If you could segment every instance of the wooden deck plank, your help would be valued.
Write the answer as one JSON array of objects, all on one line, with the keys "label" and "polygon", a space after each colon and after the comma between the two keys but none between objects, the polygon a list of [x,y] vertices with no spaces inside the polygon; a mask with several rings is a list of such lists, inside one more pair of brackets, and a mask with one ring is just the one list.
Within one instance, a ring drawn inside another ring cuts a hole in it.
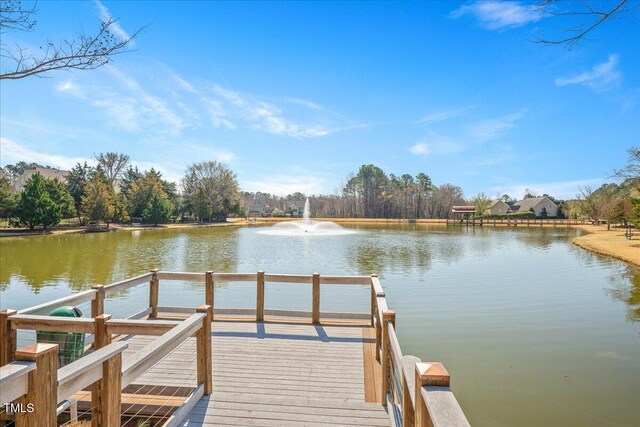
[{"label": "wooden deck plank", "polygon": [[[379,364],[375,360],[375,331],[370,327],[355,326],[348,322],[329,323],[317,325],[287,319],[287,323],[244,321],[216,321],[212,325],[213,394],[202,399],[188,414],[185,425],[257,425],[297,426],[306,425],[364,425],[368,426],[389,425],[387,412],[381,405],[374,403],[379,394],[376,384],[380,376]],[[169,387],[196,387],[195,339],[189,338],[131,384],[148,389],[149,393]],[[129,347],[124,353],[124,359],[132,357],[157,337],[136,336],[128,339]],[[135,403],[143,404],[149,400],[142,399]]]}]

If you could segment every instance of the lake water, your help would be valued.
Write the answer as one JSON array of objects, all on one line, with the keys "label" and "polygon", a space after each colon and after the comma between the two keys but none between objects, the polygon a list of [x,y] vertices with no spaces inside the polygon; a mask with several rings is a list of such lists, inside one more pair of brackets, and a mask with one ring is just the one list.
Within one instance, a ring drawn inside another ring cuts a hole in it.
[{"label": "lake water", "polygon": [[[356,226],[357,234],[338,236],[273,236],[256,233],[260,228],[219,227],[182,230],[158,230],[0,239],[0,308],[19,309],[88,288],[94,284],[105,284],[158,268],[177,271],[253,272],[259,270],[276,273],[379,274],[391,309],[396,310],[398,335],[404,354],[414,354],[424,360],[443,362],[451,374],[453,389],[473,426],[640,426],[640,271],[626,264],[590,253],[570,244],[579,231],[562,229],[464,228],[420,225]],[[369,312],[369,292],[367,287],[323,287],[321,305],[323,311],[345,310]],[[267,284],[266,308],[311,310],[311,288],[303,285]],[[203,284],[161,281],[160,305],[197,306],[204,302]],[[255,284],[230,283],[216,286],[216,307],[255,308]],[[148,288],[141,286],[107,301],[105,311],[116,316],[130,315],[148,306]]]}]

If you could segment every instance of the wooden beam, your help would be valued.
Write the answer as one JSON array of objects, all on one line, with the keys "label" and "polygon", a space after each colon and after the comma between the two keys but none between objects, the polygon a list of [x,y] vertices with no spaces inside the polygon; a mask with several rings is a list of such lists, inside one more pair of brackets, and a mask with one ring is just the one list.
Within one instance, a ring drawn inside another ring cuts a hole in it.
[{"label": "wooden beam", "polygon": [[157,336],[162,335],[181,323],[180,321],[166,320],[145,320],[123,319],[113,319],[106,322],[106,327],[108,335],[138,335]]},{"label": "wooden beam", "polygon": [[103,285],[95,285],[91,288],[97,292],[91,302],[91,317],[95,318],[100,315],[104,314],[104,309],[105,291]]},{"label": "wooden beam", "polygon": [[205,274],[205,304],[211,306],[213,310],[214,304],[215,288],[215,284],[213,278],[213,271],[207,271]]},{"label": "wooden beam", "polygon": [[102,363],[102,378],[92,385],[92,427],[119,427],[121,423],[120,409],[121,410],[122,353],[120,351]]},{"label": "wooden beam", "polygon": [[90,334],[94,332],[94,319],[88,318],[55,317],[51,316],[31,315],[18,314],[11,316],[10,325],[14,331],[18,329],[61,332],[69,332],[86,333]]},{"label": "wooden beam", "polygon": [[16,331],[10,327],[9,317],[14,315],[18,312],[15,310],[8,309],[6,310],[0,311],[0,366],[8,365],[13,359],[13,352],[15,351],[16,341]]},{"label": "wooden beam", "polygon": [[202,328],[197,332],[197,366],[198,384],[204,384],[204,394],[209,396],[212,392],[212,357],[211,334],[211,325],[213,314],[212,306],[204,305],[196,309],[198,313],[203,313],[207,316],[203,320]]},{"label": "wooden beam", "polygon": [[391,310],[384,310],[382,318],[382,347],[381,362],[382,374],[381,401],[383,405],[386,405],[391,373],[390,374],[391,365],[390,351],[389,322],[395,325],[395,312]]},{"label": "wooden beam", "polygon": [[103,314],[95,317],[94,347],[96,349],[102,348],[111,343],[111,335],[107,329],[106,322],[111,319],[111,315],[108,314],[106,315]]},{"label": "wooden beam", "polygon": [[256,321],[264,321],[264,307],[265,291],[264,287],[265,283],[265,275],[264,271],[257,271],[257,288],[256,311]]},{"label": "wooden beam", "polygon": [[150,273],[146,273],[132,278],[127,279],[107,285],[105,285],[105,289],[106,295],[110,295],[147,282],[150,276]]},{"label": "wooden beam", "polygon": [[15,427],[30,427],[34,426],[53,427],[57,425],[56,409],[57,405],[57,391],[58,345],[39,343],[15,351],[16,359],[35,362],[37,368],[29,373],[29,384],[27,394],[20,398],[18,403],[23,404],[24,409],[33,409],[16,413]]},{"label": "wooden beam", "polygon": [[154,269],[150,271],[151,275],[150,283],[149,300],[149,307],[151,307],[151,312],[149,315],[150,318],[156,318],[157,316],[158,297],[159,291],[159,286],[158,269]]},{"label": "wooden beam", "polygon": [[313,273],[312,284],[313,288],[312,293],[312,323],[317,324],[320,322],[320,273]]}]

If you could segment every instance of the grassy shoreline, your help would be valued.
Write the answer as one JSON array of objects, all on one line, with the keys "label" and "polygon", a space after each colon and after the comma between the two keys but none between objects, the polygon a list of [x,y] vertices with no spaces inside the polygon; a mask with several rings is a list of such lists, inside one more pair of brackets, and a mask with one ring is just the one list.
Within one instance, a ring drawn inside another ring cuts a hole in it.
[{"label": "grassy shoreline", "polygon": [[[605,226],[583,225],[572,225],[567,228],[579,229],[587,233],[573,239],[572,243],[584,249],[601,255],[610,256],[640,267],[640,231],[630,241],[624,237],[625,229],[613,229],[608,231]],[[199,228],[270,224],[287,221],[298,220],[300,218],[268,218],[252,218],[248,220],[241,218],[234,218],[225,223],[201,224],[196,223],[180,224],[166,224],[159,226],[143,226],[111,225],[113,231],[126,231]],[[329,221],[344,224],[410,224],[408,223],[446,225],[446,219],[420,219],[416,220],[400,219],[339,218],[314,218],[314,220]],[[85,227],[60,227],[48,231],[38,230],[34,231],[8,230],[0,232],[0,237],[12,237],[42,235],[58,235],[85,232]],[[493,226],[489,221],[483,226]],[[543,227],[554,227],[551,223]],[[498,224],[495,226],[507,226]]]}]

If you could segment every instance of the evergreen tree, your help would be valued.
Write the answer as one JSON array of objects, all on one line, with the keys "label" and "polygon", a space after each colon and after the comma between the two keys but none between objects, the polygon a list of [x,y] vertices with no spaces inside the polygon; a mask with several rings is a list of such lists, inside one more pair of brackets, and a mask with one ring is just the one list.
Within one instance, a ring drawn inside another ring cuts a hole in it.
[{"label": "evergreen tree", "polygon": [[45,179],[45,188],[52,201],[60,208],[61,218],[69,218],[76,215],[76,211],[74,199],[64,184],[56,179]]},{"label": "evergreen tree", "polygon": [[14,216],[16,205],[16,197],[10,188],[10,184],[8,179],[3,176],[0,180],[0,218],[10,218]]},{"label": "evergreen tree", "polygon": [[85,162],[84,164],[78,163],[74,166],[66,177],[67,185],[67,189],[74,200],[74,204],[80,220],[82,224],[82,218],[81,214],[82,208],[82,198],[85,193],[85,188],[94,169]]},{"label": "evergreen tree", "polygon": [[162,197],[161,193],[157,191],[153,193],[152,197],[143,213],[143,218],[146,223],[151,223],[157,226],[160,223],[169,221],[173,208],[172,204],[166,197]]},{"label": "evergreen tree", "polygon": [[27,182],[22,193],[20,194],[16,209],[16,213],[19,223],[32,229],[41,224],[45,230],[46,229],[59,223],[62,215],[62,208],[52,200],[47,191],[47,185],[46,181],[41,174],[35,173]]},{"label": "evergreen tree", "polygon": [[112,190],[100,172],[94,172],[93,176],[86,186],[85,190],[85,194],[82,198],[82,214],[91,221],[101,222],[102,221],[109,223],[114,215],[113,196]]}]

